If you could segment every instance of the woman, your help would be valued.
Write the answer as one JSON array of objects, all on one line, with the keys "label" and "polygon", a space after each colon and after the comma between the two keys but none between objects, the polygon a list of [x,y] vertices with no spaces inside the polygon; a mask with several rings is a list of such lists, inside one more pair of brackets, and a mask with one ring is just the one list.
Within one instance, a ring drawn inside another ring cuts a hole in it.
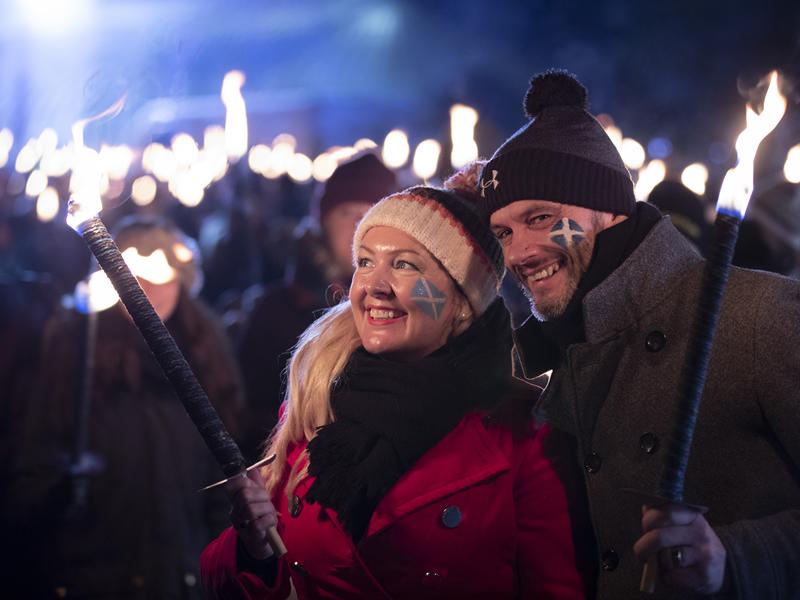
[{"label": "woman", "polygon": [[[528,410],[538,390],[522,384],[522,390],[512,384],[510,369],[511,334],[508,313],[496,294],[503,274],[502,252],[494,237],[469,204],[449,192],[419,186],[387,197],[372,208],[358,225],[354,241],[355,270],[348,301],[331,309],[304,332],[290,361],[286,407],[266,452],[277,457],[262,473],[228,483],[233,525],[205,550],[200,562],[204,586],[213,596],[229,598],[286,598],[294,590],[298,598],[524,597],[583,598],[583,588],[575,567],[565,495],[542,449],[546,432],[533,430]],[[266,541],[268,528],[276,524],[290,552],[275,559]]]}]

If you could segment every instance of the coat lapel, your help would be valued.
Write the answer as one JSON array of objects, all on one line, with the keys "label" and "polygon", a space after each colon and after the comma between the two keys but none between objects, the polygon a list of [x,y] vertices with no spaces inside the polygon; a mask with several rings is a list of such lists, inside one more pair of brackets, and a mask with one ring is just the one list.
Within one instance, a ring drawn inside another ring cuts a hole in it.
[{"label": "coat lapel", "polygon": [[479,414],[466,416],[457,427],[434,447],[422,456],[419,460],[389,491],[375,508],[365,539],[382,531],[403,517],[433,502],[493,477],[510,469],[509,461],[498,446],[495,438],[485,427]]}]

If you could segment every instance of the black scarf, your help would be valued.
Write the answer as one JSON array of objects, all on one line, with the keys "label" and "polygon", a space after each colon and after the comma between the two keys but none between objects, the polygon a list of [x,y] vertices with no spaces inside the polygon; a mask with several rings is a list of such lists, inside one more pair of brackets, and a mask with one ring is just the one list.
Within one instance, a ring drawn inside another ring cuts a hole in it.
[{"label": "black scarf", "polygon": [[375,508],[383,496],[416,461],[451,431],[468,412],[481,409],[491,409],[500,402],[510,382],[512,341],[509,315],[502,301],[498,298],[469,329],[429,356],[410,362],[399,362],[371,354],[360,348],[354,352],[332,394],[332,405],[336,420],[318,430],[318,435],[308,444],[309,474],[316,477],[305,499],[317,502],[336,511],[343,526],[356,542],[363,536]]},{"label": "black scarf", "polygon": [[647,203],[639,202],[635,214],[618,224],[602,231],[597,235],[592,257],[588,270],[583,276],[563,315],[557,319],[541,322],[531,316],[516,332],[517,343],[524,345],[522,354],[526,354],[525,349],[538,345],[546,347],[534,351],[540,356],[550,355],[544,370],[555,368],[565,355],[566,349],[572,344],[584,342],[585,338],[582,302],[586,295],[601,283],[625,261],[640,244],[662,216],[657,208]]}]

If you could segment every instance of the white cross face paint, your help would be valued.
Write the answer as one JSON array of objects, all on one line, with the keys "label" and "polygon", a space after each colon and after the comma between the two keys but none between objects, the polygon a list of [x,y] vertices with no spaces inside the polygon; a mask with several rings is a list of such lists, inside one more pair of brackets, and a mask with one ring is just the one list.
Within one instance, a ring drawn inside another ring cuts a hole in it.
[{"label": "white cross face paint", "polygon": [[454,283],[447,273],[424,247],[412,237],[392,227],[381,226],[370,229],[364,236],[356,254],[357,266],[350,289],[351,310],[362,344],[367,351],[376,354],[384,354],[398,360],[411,360],[426,356],[445,344],[452,333],[462,305]]},{"label": "white cross face paint", "polygon": [[550,231],[550,236],[551,240],[566,250],[575,244],[579,243],[585,239],[585,233],[583,229],[580,225],[571,219],[564,217],[554,224]]}]

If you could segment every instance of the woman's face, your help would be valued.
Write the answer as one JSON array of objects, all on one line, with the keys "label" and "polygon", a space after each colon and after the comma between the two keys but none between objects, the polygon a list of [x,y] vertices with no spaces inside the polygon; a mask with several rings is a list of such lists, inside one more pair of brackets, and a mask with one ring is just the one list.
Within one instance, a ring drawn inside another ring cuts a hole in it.
[{"label": "woman's face", "polygon": [[138,280],[146,296],[147,296],[161,320],[165,322],[173,315],[177,306],[180,294],[180,284],[177,278],[166,283],[160,284],[156,284],[140,277]]},{"label": "woman's face", "polygon": [[388,355],[401,360],[411,360],[427,356],[445,344],[451,334],[461,331],[470,318],[468,304],[456,287],[452,279],[433,256],[415,239],[395,228],[381,226],[370,229],[363,237],[360,247],[356,249],[357,264],[349,294],[355,323],[363,346],[370,353]]}]

